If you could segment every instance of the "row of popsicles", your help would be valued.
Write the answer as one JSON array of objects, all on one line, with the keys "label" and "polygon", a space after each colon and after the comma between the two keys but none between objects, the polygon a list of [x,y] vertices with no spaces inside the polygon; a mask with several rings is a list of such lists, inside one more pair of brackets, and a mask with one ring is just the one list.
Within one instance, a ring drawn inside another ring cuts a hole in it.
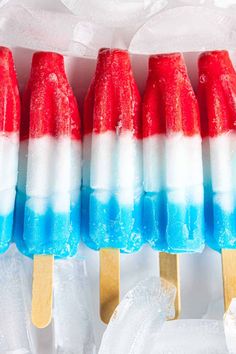
[{"label": "row of popsicles", "polygon": [[146,241],[156,250],[174,253],[202,251],[206,241],[213,249],[236,248],[236,242],[236,73],[226,50],[203,53],[199,59],[199,83],[198,90],[199,106],[188,76],[182,54],[155,55],[150,57],[147,84],[142,103],[132,72],[129,55],[126,51],[115,49],[102,49],[99,53],[95,75],[85,99],[83,118],[81,127],[77,103],[65,74],[63,55],[41,52],[33,55],[30,79],[20,102],[15,71],[11,52],[6,48],[0,48],[0,252],[4,252],[12,241],[16,243],[20,251],[27,255],[49,254],[58,257],[73,256],[76,252],[80,238],[92,249],[109,248],[118,248],[125,252],[137,251]]}]

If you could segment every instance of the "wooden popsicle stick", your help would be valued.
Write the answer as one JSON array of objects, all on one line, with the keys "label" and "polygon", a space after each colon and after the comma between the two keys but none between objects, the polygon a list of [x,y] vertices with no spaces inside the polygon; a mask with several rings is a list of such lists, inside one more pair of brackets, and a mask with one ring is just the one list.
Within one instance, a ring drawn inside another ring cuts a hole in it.
[{"label": "wooden popsicle stick", "polygon": [[101,249],[100,252],[100,316],[102,321],[107,324],[109,321],[115,309],[120,301],[120,249],[115,249],[109,248],[111,249]]},{"label": "wooden popsicle stick", "polygon": [[50,324],[52,315],[52,310],[53,288],[53,275],[54,261],[54,257],[49,255],[35,255],[34,258],[33,281],[32,292],[32,315],[31,313],[32,323],[38,328],[44,328]]},{"label": "wooden popsicle stick", "polygon": [[180,287],[180,283],[179,264],[179,255],[175,254],[171,254],[162,252],[159,255],[160,277],[173,284],[176,288],[175,310],[175,315],[174,319],[176,319],[179,317],[181,309]]},{"label": "wooden popsicle stick", "polygon": [[224,303],[225,311],[227,311],[231,302],[232,298],[236,297],[236,250],[228,249],[222,249],[222,269],[223,283],[224,299]]}]

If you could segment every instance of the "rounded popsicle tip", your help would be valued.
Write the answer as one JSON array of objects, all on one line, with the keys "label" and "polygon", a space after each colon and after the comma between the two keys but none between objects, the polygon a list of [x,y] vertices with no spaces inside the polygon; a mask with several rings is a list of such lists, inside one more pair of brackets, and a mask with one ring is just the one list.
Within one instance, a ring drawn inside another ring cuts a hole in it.
[{"label": "rounded popsicle tip", "polygon": [[12,53],[8,48],[4,47],[0,47],[0,79],[1,83],[0,88],[0,132],[16,132],[19,130],[20,114],[20,100],[17,80],[14,63]]},{"label": "rounded popsicle tip", "polygon": [[0,64],[2,68],[3,64],[8,67],[13,65],[13,58],[11,50],[9,48],[0,46]]},{"label": "rounded popsicle tip", "polygon": [[33,54],[32,63],[32,69],[31,73],[34,74],[38,73],[40,74],[47,75],[51,73],[55,73],[59,74],[60,73],[64,75],[65,75],[64,61],[64,57],[60,54],[53,52],[37,52]]},{"label": "rounded popsicle tip", "polygon": [[14,64],[13,57],[11,50],[5,47],[0,47],[0,76],[1,84],[6,84],[7,81],[5,80],[12,80],[16,85],[16,76]]},{"label": "rounded popsicle tip", "polygon": [[183,55],[180,53],[172,53],[168,54],[159,54],[150,56],[149,61],[149,71],[154,72],[158,75],[162,75],[166,76],[173,75],[173,72],[177,72],[178,70],[185,71],[187,70],[185,64]]},{"label": "rounded popsicle tip", "polygon": [[104,133],[110,131],[114,132],[118,135],[128,132],[134,137],[141,138],[141,100],[136,83],[133,76],[129,54],[126,50],[104,48],[99,51],[95,75],[84,102],[84,123],[83,127],[85,135],[89,133]]},{"label": "rounded popsicle tip", "polygon": [[80,121],[76,98],[75,97],[67,79],[64,66],[64,59],[62,55],[51,52],[38,52],[33,55],[31,73],[28,84],[22,98],[22,110],[21,139],[34,138],[38,138],[44,135],[50,135],[54,137],[65,136],[69,136],[73,139],[80,140]]},{"label": "rounded popsicle tip", "polygon": [[201,131],[203,137],[209,136],[212,137],[220,135],[231,130],[235,130],[235,119],[236,115],[235,106],[236,82],[236,74],[228,52],[226,50],[218,51],[209,51],[200,55],[198,64],[199,70],[198,99],[201,111]]},{"label": "rounded popsicle tip", "polygon": [[143,135],[148,136],[156,134],[165,134],[182,133],[188,136],[199,134],[200,126],[199,110],[197,101],[187,72],[187,68],[182,53],[172,53],[168,54],[152,55],[149,59],[149,73],[143,103]]},{"label": "rounded popsicle tip", "polygon": [[128,51],[126,50],[114,48],[103,48],[99,50],[98,57],[98,63],[97,68],[100,68],[102,65],[101,70],[104,70],[104,66],[105,67],[109,65],[111,66],[111,69],[114,68],[114,70],[119,70],[119,72],[129,70],[131,69],[130,57]]},{"label": "rounded popsicle tip", "polygon": [[129,57],[128,51],[123,49],[115,48],[101,48],[98,53],[98,57],[101,56],[112,56],[110,55],[121,57],[121,56],[125,57]]},{"label": "rounded popsicle tip", "polygon": [[217,50],[213,51],[208,51],[201,54],[198,61],[199,69],[200,73],[204,73],[208,75],[212,75],[216,77],[221,74],[229,72],[234,72],[234,69],[231,61],[229,55],[228,51],[224,50]]}]

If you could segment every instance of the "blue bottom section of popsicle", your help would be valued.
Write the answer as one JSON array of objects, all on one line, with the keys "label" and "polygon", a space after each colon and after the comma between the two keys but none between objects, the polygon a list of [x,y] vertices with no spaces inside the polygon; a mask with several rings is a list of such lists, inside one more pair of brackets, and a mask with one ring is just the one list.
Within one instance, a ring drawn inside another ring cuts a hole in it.
[{"label": "blue bottom section of popsicle", "polygon": [[[231,199],[234,199],[233,193],[212,193],[211,189],[209,186],[205,191],[205,209],[206,231],[206,241],[208,246],[218,251],[224,248],[229,249],[236,249],[236,207],[234,207],[234,201]],[[228,200],[229,204],[233,205],[230,211],[222,207],[222,203],[219,202],[223,200]]]},{"label": "blue bottom section of popsicle", "polygon": [[72,256],[76,254],[80,237],[80,198],[78,197],[79,193],[77,192],[71,195],[70,210],[69,212],[54,212],[50,205],[50,200],[45,198],[41,202],[47,204],[46,212],[42,213],[37,213],[31,208],[32,202],[32,198],[30,198],[18,191],[16,201],[16,207],[14,231],[14,240],[22,253],[28,256],[32,256],[38,254],[42,254],[53,255],[60,258],[63,257]]},{"label": "blue bottom section of popsicle", "polygon": [[155,250],[172,253],[199,252],[203,250],[205,242],[204,239],[204,215],[203,204],[199,205],[188,204],[188,205],[174,203],[170,201],[166,192],[161,192],[157,193],[145,193],[144,197],[143,216],[143,232],[146,240]]},{"label": "blue bottom section of popsicle", "polygon": [[8,248],[11,242],[12,237],[13,223],[13,212],[10,213],[6,215],[0,215],[0,254],[5,252]]},{"label": "blue bottom section of popsicle", "polygon": [[125,205],[120,203],[117,195],[106,191],[95,191],[88,188],[83,188],[82,193],[82,237],[85,244],[92,249],[98,250],[101,248],[119,248],[123,252],[129,253],[137,251],[140,249],[143,243],[143,239],[141,234],[142,206],[141,193],[137,193],[132,204]]}]

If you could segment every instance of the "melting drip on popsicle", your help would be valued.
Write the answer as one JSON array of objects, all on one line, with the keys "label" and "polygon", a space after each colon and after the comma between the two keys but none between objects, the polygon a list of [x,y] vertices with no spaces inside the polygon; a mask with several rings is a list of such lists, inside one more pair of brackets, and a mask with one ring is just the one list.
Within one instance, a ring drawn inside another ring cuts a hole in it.
[{"label": "melting drip on popsicle", "polygon": [[13,219],[15,200],[15,192],[17,180],[18,157],[19,141],[20,109],[20,100],[16,75],[12,54],[8,48],[0,47],[0,119],[0,253],[3,253],[8,247],[12,238],[13,224]]}]

